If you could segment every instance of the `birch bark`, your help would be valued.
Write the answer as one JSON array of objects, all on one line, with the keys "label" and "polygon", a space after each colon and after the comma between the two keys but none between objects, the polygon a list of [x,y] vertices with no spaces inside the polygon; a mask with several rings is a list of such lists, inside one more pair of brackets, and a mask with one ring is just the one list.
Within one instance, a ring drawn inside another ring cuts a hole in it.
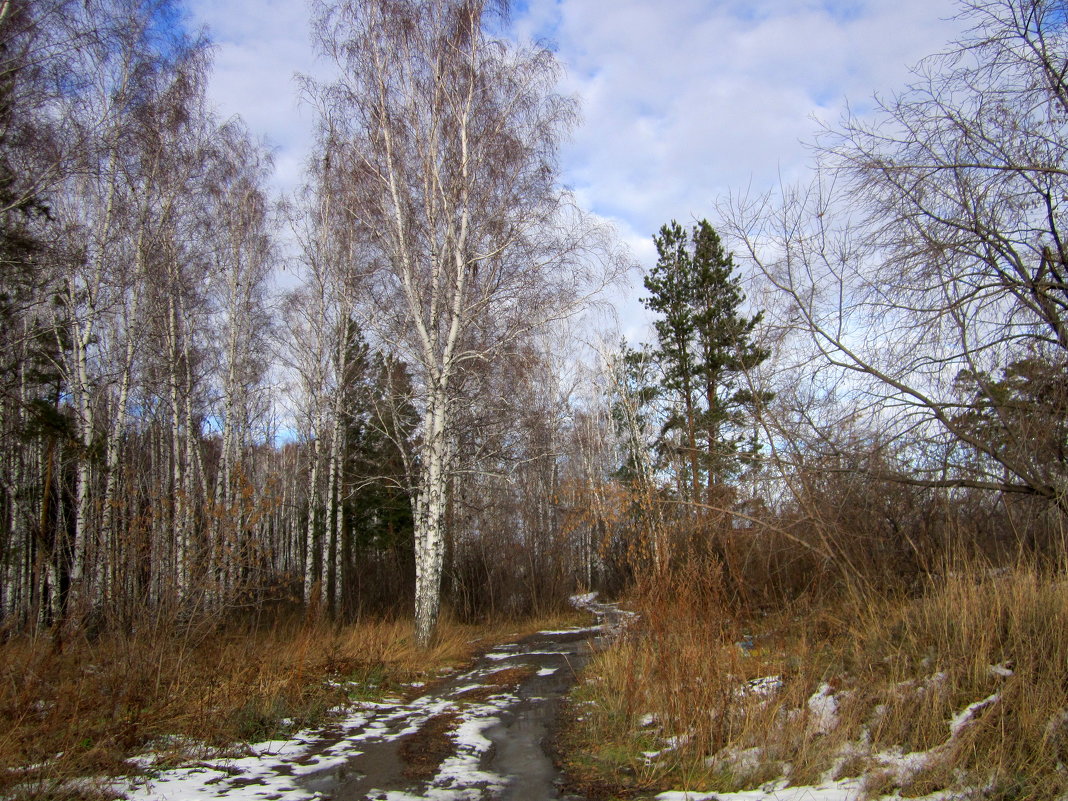
[{"label": "birch bark", "polygon": [[416,628],[420,645],[430,645],[439,615],[449,489],[462,475],[453,441],[463,392],[477,386],[478,374],[517,340],[578,309],[607,261],[583,259],[594,251],[606,255],[604,234],[571,207],[555,183],[558,136],[573,120],[573,103],[552,93],[557,68],[549,51],[493,40],[484,29],[489,5],[483,0],[399,0],[324,0],[316,5],[316,35],[323,52],[338,63],[340,78],[330,85],[308,84],[308,92],[322,111],[321,147],[337,176],[326,190],[336,194],[354,238],[367,245],[368,261],[352,311],[361,329],[374,335],[375,345],[402,358],[411,368],[423,425],[409,480],[415,514]]}]

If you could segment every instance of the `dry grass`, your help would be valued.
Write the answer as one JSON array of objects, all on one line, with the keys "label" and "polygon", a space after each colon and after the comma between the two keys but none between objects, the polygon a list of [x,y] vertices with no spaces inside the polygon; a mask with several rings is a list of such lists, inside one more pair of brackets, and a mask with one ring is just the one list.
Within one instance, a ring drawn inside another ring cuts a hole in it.
[{"label": "dry grass", "polygon": [[271,738],[324,721],[335,708],[349,701],[402,691],[406,682],[431,679],[442,670],[465,661],[489,645],[564,622],[560,617],[475,627],[444,620],[436,644],[428,653],[415,646],[413,627],[409,621],[370,620],[346,627],[290,621],[268,628],[175,627],[130,635],[108,634],[92,640],[67,641],[61,650],[47,639],[15,638],[0,646],[0,796],[7,796],[15,787],[22,798],[94,797],[90,786],[70,787],[72,778],[129,773],[129,757],[150,747],[169,755],[174,762],[194,757],[204,748],[241,748],[235,744]]},{"label": "dry grass", "polygon": [[[684,591],[667,598],[646,596],[638,602],[645,618],[630,638],[596,658],[573,698],[572,713],[580,725],[571,725],[564,739],[579,783],[606,783],[619,791],[674,787],[720,791],[748,789],[784,775],[794,785],[862,775],[870,797],[889,792],[914,797],[945,789],[960,793],[982,790],[983,798],[1054,799],[1068,791],[1068,591],[1066,577],[1023,567],[996,575],[974,568],[935,579],[920,598],[859,597],[851,601],[835,600],[757,618],[739,619],[723,606]],[[973,709],[968,722],[952,729],[953,718],[983,699],[993,699]],[[833,717],[819,712],[831,695],[836,706]],[[772,692],[757,679],[778,676]]]}]

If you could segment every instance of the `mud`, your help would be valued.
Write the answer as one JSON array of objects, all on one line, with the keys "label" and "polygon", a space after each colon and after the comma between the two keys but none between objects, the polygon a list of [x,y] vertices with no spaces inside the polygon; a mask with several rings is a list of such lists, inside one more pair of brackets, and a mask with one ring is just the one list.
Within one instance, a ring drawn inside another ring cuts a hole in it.
[{"label": "mud", "polygon": [[[582,801],[577,796],[561,794],[561,777],[549,751],[562,700],[576,680],[576,676],[602,641],[603,629],[590,628],[561,632],[545,632],[489,652],[468,669],[435,685],[426,694],[405,703],[382,707],[357,726],[324,741],[322,750],[346,753],[343,763],[299,778],[301,788],[333,801],[380,799],[384,801],[499,799],[503,801]],[[600,607],[592,610],[603,618],[608,614]]]}]

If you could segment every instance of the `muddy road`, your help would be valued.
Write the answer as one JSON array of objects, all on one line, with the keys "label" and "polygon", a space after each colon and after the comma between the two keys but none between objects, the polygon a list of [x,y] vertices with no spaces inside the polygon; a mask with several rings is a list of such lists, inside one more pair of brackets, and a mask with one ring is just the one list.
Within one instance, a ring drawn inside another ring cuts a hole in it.
[{"label": "muddy road", "polygon": [[492,650],[467,669],[434,686],[427,693],[402,706],[384,705],[362,725],[341,733],[336,742],[323,741],[332,752],[347,744],[353,749],[345,762],[304,777],[299,784],[322,797],[341,801],[368,799],[403,801],[410,799],[499,799],[511,801],[545,801],[574,798],[560,794],[558,773],[548,749],[561,702],[602,637],[600,628],[545,632]]},{"label": "muddy road", "polygon": [[146,758],[147,775],[118,788],[134,801],[195,801],[224,798],[233,801],[352,801],[367,799],[379,801],[472,801],[496,799],[503,801],[581,801],[561,791],[561,779],[549,751],[562,702],[589,658],[619,631],[628,614],[584,595],[573,602],[597,616],[598,626],[546,632],[494,648],[468,667],[425,686],[411,689],[409,699],[355,702],[330,728],[301,731],[288,739],[254,744],[243,757],[208,757],[194,764],[158,769]]}]

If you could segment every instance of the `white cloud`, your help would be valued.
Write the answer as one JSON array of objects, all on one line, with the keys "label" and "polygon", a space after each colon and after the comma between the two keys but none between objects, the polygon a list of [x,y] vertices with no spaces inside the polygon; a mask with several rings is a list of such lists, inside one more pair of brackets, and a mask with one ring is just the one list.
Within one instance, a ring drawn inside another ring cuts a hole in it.
[{"label": "white cloud", "polygon": [[550,30],[569,75],[564,88],[582,97],[585,121],[565,153],[566,177],[597,211],[650,233],[668,219],[707,215],[713,199],[730,187],[770,184],[781,173],[796,175],[808,157],[802,143],[814,130],[813,117],[835,120],[845,98],[862,101],[875,91],[899,88],[907,78],[907,66],[944,45],[957,26],[938,19],[952,13],[950,0],[885,0],[837,5],[771,0],[732,4],[679,0],[655,5],[642,0],[533,0],[529,14],[536,22],[522,25],[527,32]]},{"label": "white cloud", "polygon": [[[523,35],[541,35],[552,39],[568,73],[562,88],[581,97],[585,120],[562,155],[565,178],[588,208],[615,221],[625,241],[636,244],[635,254],[646,268],[656,262],[650,235],[672,217],[684,223],[713,214],[713,203],[728,190],[770,188],[778,179],[793,180],[803,175],[810,156],[804,144],[816,131],[815,119],[832,122],[840,117],[846,100],[864,105],[874,92],[891,92],[907,83],[910,65],[941,48],[960,31],[951,0],[872,0],[852,2],[801,2],[797,0],[740,0],[736,2],[617,0],[533,0],[517,27]],[[640,279],[619,304],[624,327],[634,333],[647,318],[635,297],[641,293]]]},{"label": "white cloud", "polygon": [[311,146],[314,114],[299,102],[295,73],[323,76],[326,68],[316,59],[311,45],[307,4],[298,0],[188,0],[192,24],[206,27],[215,46],[214,68],[209,89],[212,100],[223,117],[241,115],[255,138],[264,139],[275,151],[276,172],[275,185],[283,191],[292,191],[299,183],[304,160]]},{"label": "white cloud", "polygon": [[[789,180],[801,174],[809,156],[801,142],[813,136],[815,118],[834,122],[847,99],[862,104],[875,92],[893,92],[908,80],[908,66],[942,47],[959,32],[952,0],[664,0],[531,0],[513,22],[518,35],[550,37],[568,73],[560,89],[580,95],[584,120],[563,152],[564,178],[587,208],[613,221],[644,265],[656,261],[649,236],[671,217],[684,222],[712,214],[714,201],[730,188],[767,188],[781,175]],[[295,189],[311,138],[312,113],[298,110],[294,72],[324,74],[311,53],[306,4],[292,0],[190,0],[193,21],[208,25],[218,46],[211,93],[223,115],[241,114],[253,132],[277,146],[278,187]],[[634,296],[620,299],[625,327],[635,330],[643,316]]]}]

